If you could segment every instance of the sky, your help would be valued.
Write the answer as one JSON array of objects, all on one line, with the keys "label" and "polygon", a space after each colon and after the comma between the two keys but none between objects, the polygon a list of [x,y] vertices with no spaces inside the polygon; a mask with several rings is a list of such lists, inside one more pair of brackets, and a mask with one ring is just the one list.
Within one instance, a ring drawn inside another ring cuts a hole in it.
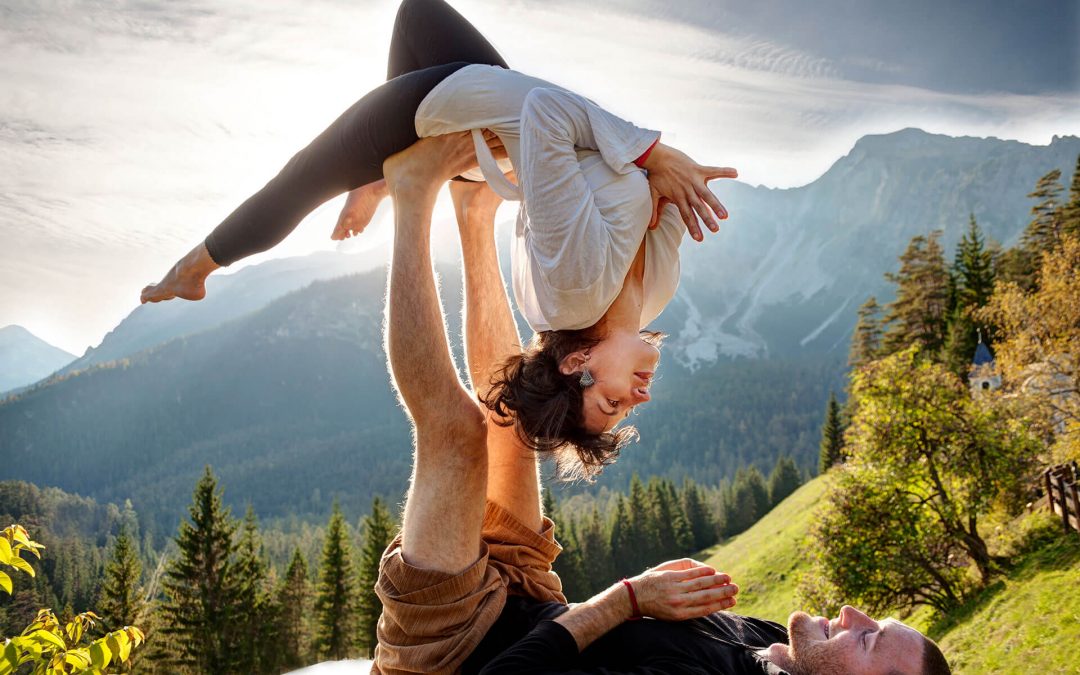
[{"label": "sky", "polygon": [[[0,0],[0,326],[19,323],[46,341],[78,355],[95,344],[136,306],[141,286],[155,280],[352,102],[382,81],[396,2],[353,0]],[[1080,135],[1080,3],[1073,0],[1002,1],[730,0],[455,0],[452,4],[488,36],[513,68],[571,88],[642,126],[663,130],[665,140],[706,164],[735,166],[744,182],[781,188],[803,185],[818,177],[862,136],[916,126],[935,133],[999,137],[1046,145],[1054,135]],[[384,256],[391,227],[384,208],[365,236],[340,244],[328,240],[342,202],[339,198],[318,209],[279,247],[244,263],[333,249]],[[452,213],[445,198],[435,213],[440,238],[450,237]]]}]

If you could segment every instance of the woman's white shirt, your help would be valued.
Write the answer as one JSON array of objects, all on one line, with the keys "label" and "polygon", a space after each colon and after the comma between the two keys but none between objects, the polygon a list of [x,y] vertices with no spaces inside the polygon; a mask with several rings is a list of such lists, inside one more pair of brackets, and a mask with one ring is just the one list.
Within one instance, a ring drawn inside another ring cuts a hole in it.
[{"label": "woman's white shirt", "polygon": [[[492,129],[502,140],[518,179],[518,189],[504,196],[521,198],[511,258],[514,295],[520,310],[535,331],[585,328],[596,324],[616,299],[643,239],[646,243],[642,328],[657,317],[675,294],[679,277],[678,247],[686,230],[674,206],[665,208],[658,228],[648,231],[651,201],[646,174],[632,163],[658,139],[659,133],[638,127],[607,112],[585,98],[543,80],[493,66],[471,65],[458,71],[436,86],[420,104],[415,120],[417,134],[422,137],[475,129]],[[496,183],[493,161],[488,171],[465,176]],[[512,167],[501,162],[498,170],[507,171]],[[478,143],[478,153],[486,152],[486,147]]]}]

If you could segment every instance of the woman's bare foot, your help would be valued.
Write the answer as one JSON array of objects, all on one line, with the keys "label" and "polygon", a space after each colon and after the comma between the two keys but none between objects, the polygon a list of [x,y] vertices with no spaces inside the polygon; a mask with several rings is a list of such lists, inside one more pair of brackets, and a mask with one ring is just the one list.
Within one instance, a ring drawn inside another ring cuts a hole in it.
[{"label": "woman's bare foot", "polygon": [[343,240],[351,236],[361,234],[370,222],[378,206],[388,193],[385,180],[379,180],[351,191],[348,195],[346,203],[340,214],[335,228],[331,236],[331,240]]},{"label": "woman's bare foot", "polygon": [[154,303],[177,298],[194,301],[205,298],[205,281],[209,274],[220,267],[212,259],[204,243],[201,243],[174,265],[160,282],[146,286],[141,293],[141,303]]}]

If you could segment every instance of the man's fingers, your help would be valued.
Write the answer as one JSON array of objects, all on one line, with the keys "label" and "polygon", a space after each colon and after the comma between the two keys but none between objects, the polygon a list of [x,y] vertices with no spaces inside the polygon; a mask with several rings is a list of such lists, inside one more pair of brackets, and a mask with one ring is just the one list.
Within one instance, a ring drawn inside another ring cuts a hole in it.
[{"label": "man's fingers", "polygon": [[703,577],[715,576],[716,572],[712,567],[705,565],[695,566],[683,569],[672,570],[670,573],[676,581],[686,581]]},{"label": "man's fingers", "polygon": [[681,582],[680,586],[686,592],[691,592],[730,584],[731,581],[727,574],[713,574],[694,578]]},{"label": "man's fingers", "polygon": [[703,167],[706,181],[722,178],[727,178],[731,179],[739,177],[736,168],[727,167]]}]

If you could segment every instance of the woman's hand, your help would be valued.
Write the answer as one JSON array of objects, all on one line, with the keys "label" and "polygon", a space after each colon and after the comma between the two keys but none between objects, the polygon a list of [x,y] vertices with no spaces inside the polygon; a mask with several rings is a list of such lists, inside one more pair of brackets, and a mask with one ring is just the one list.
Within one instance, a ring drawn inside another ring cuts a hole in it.
[{"label": "woman's hand", "polygon": [[735,605],[735,599],[738,589],[727,574],[716,572],[712,567],[690,559],[680,559],[661,564],[629,580],[634,590],[641,615],[669,621],[678,621],[705,616],[711,613],[727,609]]},{"label": "woman's hand", "polygon": [[658,143],[642,166],[647,170],[654,211],[648,228],[653,229],[658,225],[660,211],[666,203],[675,204],[691,236],[699,242],[704,238],[697,222],[697,217],[704,221],[711,231],[716,232],[719,228],[716,218],[724,219],[728,217],[727,211],[707,186],[708,181],[719,178],[736,178],[738,174],[734,168],[702,166],[677,149]]}]

